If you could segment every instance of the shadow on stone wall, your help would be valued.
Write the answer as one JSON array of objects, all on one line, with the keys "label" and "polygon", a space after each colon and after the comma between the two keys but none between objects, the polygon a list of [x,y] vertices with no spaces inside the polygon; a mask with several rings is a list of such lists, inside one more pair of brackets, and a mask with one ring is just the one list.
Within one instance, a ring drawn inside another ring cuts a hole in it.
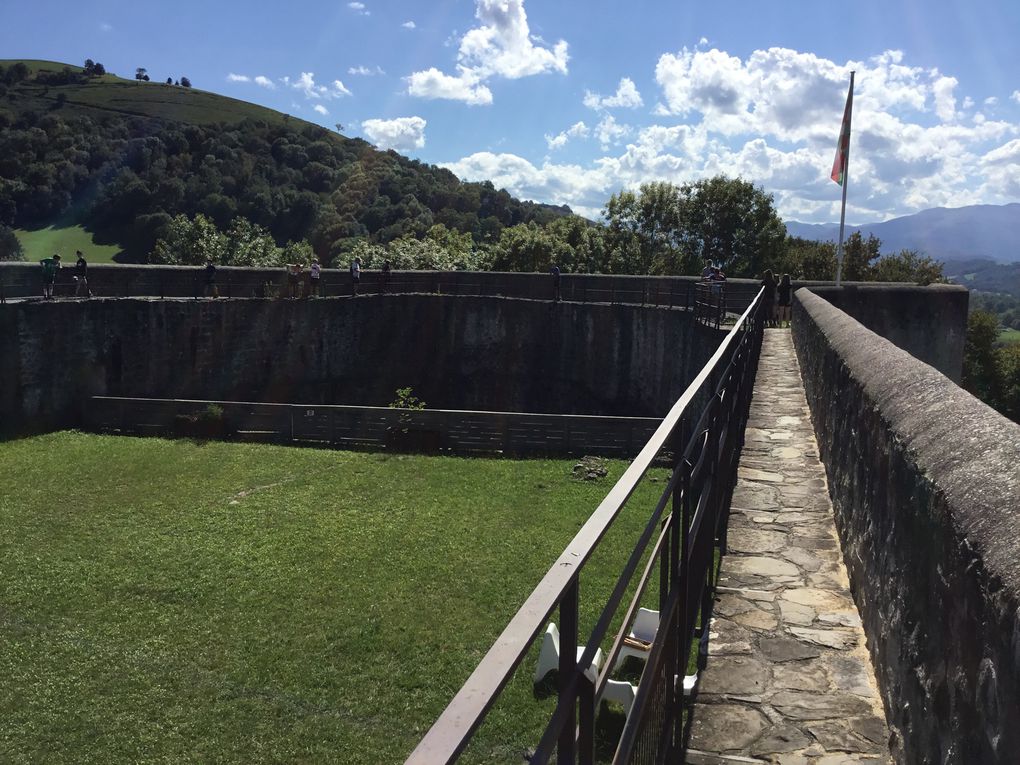
[{"label": "shadow on stone wall", "polygon": [[6,431],[66,426],[77,422],[77,408],[86,395],[103,395],[385,406],[392,401],[397,388],[409,387],[432,408],[661,417],[716,348],[723,333],[695,323],[687,311],[636,305],[587,304],[503,298],[391,295],[299,301],[243,299],[199,300],[110,299],[7,304],[0,309],[4,364],[0,377],[0,404]]}]

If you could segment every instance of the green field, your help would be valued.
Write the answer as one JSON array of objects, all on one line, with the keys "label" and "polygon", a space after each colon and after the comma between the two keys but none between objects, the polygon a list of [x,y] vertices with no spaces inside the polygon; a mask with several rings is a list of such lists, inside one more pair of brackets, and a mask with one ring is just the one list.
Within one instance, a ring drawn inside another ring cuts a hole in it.
[{"label": "green field", "polygon": [[122,249],[117,245],[102,245],[94,243],[92,234],[78,225],[59,225],[33,230],[15,229],[15,233],[21,243],[27,262],[35,262],[56,253],[61,254],[64,265],[73,265],[76,251],[81,249],[89,263],[113,263],[115,257]]},{"label": "green field", "polygon": [[[402,761],[445,706],[534,585],[626,466],[613,461],[604,483],[578,483],[569,476],[573,461],[473,459],[356,453],[268,446],[99,436],[65,432],[0,444],[0,674],[0,762],[319,762],[374,763]],[[555,701],[533,695],[534,649],[462,760],[521,763]],[[607,594],[660,484],[645,482],[582,580],[583,629],[593,624],[596,596]],[[601,716],[618,726],[622,712]]]},{"label": "green field", "polygon": [[1000,331],[998,339],[998,343],[1002,345],[1008,345],[1014,343],[1020,343],[1020,329],[1005,328]]}]

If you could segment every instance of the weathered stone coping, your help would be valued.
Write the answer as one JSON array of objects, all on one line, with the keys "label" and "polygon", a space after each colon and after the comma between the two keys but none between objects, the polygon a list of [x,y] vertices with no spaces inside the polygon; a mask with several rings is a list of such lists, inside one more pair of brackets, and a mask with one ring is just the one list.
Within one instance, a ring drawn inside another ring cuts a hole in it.
[{"label": "weathered stone coping", "polygon": [[1020,426],[1004,418],[933,369],[868,329],[811,291],[802,288],[794,299],[794,338],[823,463],[827,471],[837,523],[855,597],[860,608],[891,721],[904,735],[904,762],[1015,763],[1020,755]]}]

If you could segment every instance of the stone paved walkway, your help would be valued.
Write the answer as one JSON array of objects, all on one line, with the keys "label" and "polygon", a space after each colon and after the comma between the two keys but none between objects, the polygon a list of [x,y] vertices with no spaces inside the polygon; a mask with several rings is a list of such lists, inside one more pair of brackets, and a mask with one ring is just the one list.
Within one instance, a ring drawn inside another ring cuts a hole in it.
[{"label": "stone paved walkway", "polygon": [[766,331],[729,525],[728,554],[722,559],[719,592],[711,625],[709,661],[701,679],[688,758],[690,765],[723,765],[764,762],[786,765],[840,765],[844,763],[891,763],[889,731],[837,539],[824,471],[821,465],[790,332],[772,328]]}]

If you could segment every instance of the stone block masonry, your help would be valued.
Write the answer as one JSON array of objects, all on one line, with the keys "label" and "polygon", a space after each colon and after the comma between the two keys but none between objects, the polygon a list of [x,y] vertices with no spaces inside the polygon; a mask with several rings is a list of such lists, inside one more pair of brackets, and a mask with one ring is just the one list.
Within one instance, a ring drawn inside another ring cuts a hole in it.
[{"label": "stone block masonry", "polygon": [[961,380],[970,293],[960,285],[933,285],[925,287],[910,285],[872,285],[850,284],[840,288],[833,286],[811,286],[812,291],[871,330],[927,364],[932,366],[957,383]]},{"label": "stone block masonry", "polygon": [[82,400],[89,395],[105,395],[387,406],[397,388],[409,387],[432,408],[661,417],[716,348],[722,333],[695,323],[687,311],[636,305],[585,304],[506,298],[458,297],[414,294],[295,301],[251,299],[106,299],[11,303],[0,307],[0,432],[74,426]]},{"label": "stone block masonry", "polygon": [[1020,763],[1020,427],[1001,416],[933,369],[862,326],[858,321],[808,290],[799,290],[794,301],[794,338],[853,592],[859,606],[890,721],[903,735],[903,762],[955,765]]}]

